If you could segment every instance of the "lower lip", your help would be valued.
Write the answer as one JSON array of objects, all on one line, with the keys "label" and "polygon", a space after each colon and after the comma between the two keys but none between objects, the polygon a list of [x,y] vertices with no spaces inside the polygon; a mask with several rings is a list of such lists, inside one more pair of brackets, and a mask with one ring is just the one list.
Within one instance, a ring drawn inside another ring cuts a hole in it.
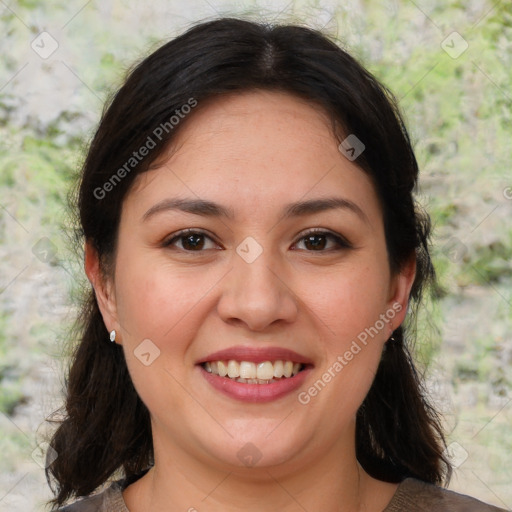
[{"label": "lower lip", "polygon": [[206,371],[202,366],[199,366],[202,374],[207,381],[217,390],[230,397],[241,401],[261,403],[276,400],[290,394],[301,386],[310,370],[310,368],[305,368],[294,376],[289,378],[282,378],[275,382],[267,384],[253,384],[241,383],[229,378],[220,376]]}]

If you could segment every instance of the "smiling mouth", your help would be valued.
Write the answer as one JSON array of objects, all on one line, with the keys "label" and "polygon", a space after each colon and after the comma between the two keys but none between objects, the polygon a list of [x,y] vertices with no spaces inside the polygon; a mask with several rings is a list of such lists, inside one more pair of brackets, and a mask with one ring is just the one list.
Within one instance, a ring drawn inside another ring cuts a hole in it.
[{"label": "smiling mouth", "polygon": [[229,361],[218,360],[205,362],[201,365],[206,372],[241,383],[250,384],[269,384],[293,377],[305,368],[305,365],[291,361],[276,360],[257,363],[246,361],[227,360]]}]

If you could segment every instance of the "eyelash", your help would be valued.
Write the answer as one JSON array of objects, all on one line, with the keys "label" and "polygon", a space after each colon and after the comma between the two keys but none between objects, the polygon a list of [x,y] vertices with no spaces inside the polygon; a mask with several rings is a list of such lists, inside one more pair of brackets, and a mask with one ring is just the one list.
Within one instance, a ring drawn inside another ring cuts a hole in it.
[{"label": "eyelash", "polygon": [[[299,239],[293,244],[295,245],[300,242],[302,242],[310,236],[323,236],[334,241],[338,246],[339,248],[318,250],[319,251],[311,250],[306,250],[306,252],[330,252],[334,250],[345,250],[353,248],[352,244],[348,240],[341,236],[320,228],[316,228],[308,231],[301,235]],[[192,229],[186,229],[175,234],[170,238],[163,242],[162,247],[171,247],[177,241],[184,238],[189,235],[199,235],[209,239],[215,243],[212,237],[202,230]],[[205,252],[202,250],[195,251],[182,248],[177,248],[178,250],[189,253],[200,252]]]}]

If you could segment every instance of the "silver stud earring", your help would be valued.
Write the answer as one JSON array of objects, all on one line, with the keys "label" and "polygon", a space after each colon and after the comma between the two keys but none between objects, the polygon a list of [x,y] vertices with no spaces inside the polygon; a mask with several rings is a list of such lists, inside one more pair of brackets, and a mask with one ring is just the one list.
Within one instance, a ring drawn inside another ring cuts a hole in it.
[{"label": "silver stud earring", "polygon": [[113,329],[110,333],[110,340],[111,342],[115,342],[116,336],[116,331],[114,330]]}]

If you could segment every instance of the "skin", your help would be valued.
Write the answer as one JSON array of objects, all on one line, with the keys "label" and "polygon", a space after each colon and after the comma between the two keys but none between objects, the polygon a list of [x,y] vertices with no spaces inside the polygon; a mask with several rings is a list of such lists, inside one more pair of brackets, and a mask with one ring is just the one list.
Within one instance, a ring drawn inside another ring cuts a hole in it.
[{"label": "skin", "polygon": [[[381,210],[374,186],[368,176],[340,153],[327,116],[317,107],[284,93],[258,91],[232,95],[202,105],[185,121],[166,157],[154,170],[138,176],[123,205],[114,274],[102,280],[96,252],[86,244],[86,273],[93,284],[108,331],[115,329],[137,391],[151,413],[156,467],[123,492],[129,511],[203,511],[268,510],[295,511],[382,511],[398,486],[373,479],[358,464],[355,454],[355,414],[371,385],[386,340],[404,318],[415,269],[414,259],[398,274],[390,275]],[[238,345],[289,348],[312,359],[314,367],[300,391],[307,390],[350,346],[357,336],[396,304],[402,309],[306,406],[298,402],[296,391],[271,403],[246,403],[224,396],[207,384],[195,362],[216,351]],[[161,211],[144,220],[144,214],[164,199],[175,198],[207,199],[232,210],[233,218],[198,215],[175,210]],[[284,219],[281,211],[288,203],[337,196],[352,201],[362,210],[362,216],[345,207]],[[163,242],[187,227],[207,231],[202,250],[184,250],[183,238],[166,247]],[[135,357],[134,351],[143,339],[151,339],[161,354],[147,367]],[[340,247],[333,238],[314,238],[321,248],[316,249],[303,238],[314,227],[348,238],[352,248]],[[264,250],[254,262],[248,263],[235,252],[238,245],[250,235]],[[249,442],[256,446],[262,457],[254,467],[244,467],[236,453]]]}]

